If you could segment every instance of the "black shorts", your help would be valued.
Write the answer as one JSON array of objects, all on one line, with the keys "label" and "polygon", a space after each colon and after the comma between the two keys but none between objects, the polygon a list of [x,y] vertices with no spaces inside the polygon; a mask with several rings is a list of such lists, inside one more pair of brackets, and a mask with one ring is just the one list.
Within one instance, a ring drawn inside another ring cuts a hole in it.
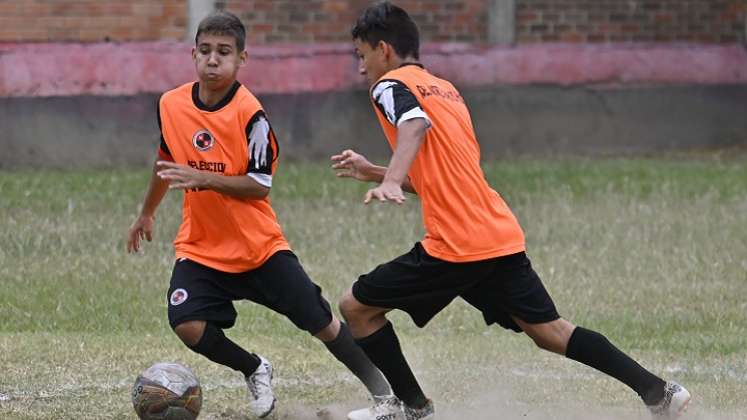
[{"label": "black shorts", "polygon": [[315,336],[333,320],[329,304],[321,295],[321,288],[310,280],[294,254],[289,251],[278,251],[261,266],[245,273],[229,273],[216,270],[187,259],[179,259],[175,264],[167,296],[169,322],[172,328],[184,322],[192,320],[203,320],[213,323],[220,328],[229,328],[234,325],[237,315],[232,301],[245,299],[265,306],[287,317],[299,328]]},{"label": "black shorts", "polygon": [[444,261],[428,255],[419,242],[410,252],[375,268],[372,272],[361,276],[353,285],[353,295],[360,302],[366,305],[391,309],[399,309],[408,313],[418,327],[423,327],[458,295],[481,312],[488,325],[495,323],[518,332],[522,331],[511,316],[528,323],[535,324],[553,321],[560,318],[553,302],[524,252],[476,262],[458,263]]}]

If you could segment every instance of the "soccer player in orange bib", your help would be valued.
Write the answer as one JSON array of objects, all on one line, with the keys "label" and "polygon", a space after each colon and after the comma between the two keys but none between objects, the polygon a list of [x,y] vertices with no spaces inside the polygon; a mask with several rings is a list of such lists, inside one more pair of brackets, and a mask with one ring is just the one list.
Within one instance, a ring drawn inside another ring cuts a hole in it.
[{"label": "soccer player in orange bib", "polygon": [[215,362],[239,371],[245,376],[249,394],[249,408],[252,415],[265,418],[273,409],[276,400],[271,387],[273,368],[269,360],[245,350],[225,336],[223,330],[234,326],[237,315],[232,301],[250,300],[286,316],[299,328],[315,336],[362,381],[377,400],[390,397],[391,391],[385,379],[356,344],[348,328],[334,317],[318,286],[309,279],[284,237],[268,197],[278,162],[278,144],[266,114],[258,100],[236,80],[237,71],[246,61],[245,28],[237,16],[221,11],[204,19],[199,26],[192,54],[198,79],[165,93],[159,101],[158,114],[162,137],[159,154],[141,212],[128,232],[128,252],[138,252],[142,238],[151,241],[156,209],[169,188],[184,190],[182,222],[175,240],[176,260],[167,296],[169,321],[176,334],[189,348]]},{"label": "soccer player in orange bib", "polygon": [[433,402],[424,395],[403,354],[393,327],[385,315],[394,308],[405,311],[420,328],[458,296],[482,312],[487,325],[497,323],[505,328],[526,333],[540,348],[554,352],[592,367],[621,381],[633,389],[656,416],[670,418],[678,416],[690,399],[689,393],[677,383],[665,381],[646,370],[618,349],[599,333],[573,325],[560,317],[552,300],[526,256],[524,234],[517,220],[500,195],[487,184],[479,163],[480,153],[469,113],[462,96],[450,82],[433,76],[419,62],[419,34],[415,24],[404,10],[385,1],[367,8],[353,28],[352,35],[359,60],[359,70],[371,83],[370,95],[375,112],[394,153],[388,167],[376,166],[350,149],[332,157],[337,175],[380,184],[365,194],[364,202],[379,201],[401,204],[406,200],[402,190],[417,194],[421,201],[425,238],[408,253],[378,267],[358,279],[340,302],[340,308],[358,342],[372,361],[385,374],[396,396],[357,413],[355,419],[377,419],[403,415],[406,420],[435,419]]}]

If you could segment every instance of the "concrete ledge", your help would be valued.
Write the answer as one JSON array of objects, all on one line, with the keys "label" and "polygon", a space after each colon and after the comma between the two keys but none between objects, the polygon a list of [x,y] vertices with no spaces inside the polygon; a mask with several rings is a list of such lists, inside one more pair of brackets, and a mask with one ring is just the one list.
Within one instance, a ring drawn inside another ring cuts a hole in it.
[{"label": "concrete ledge", "polygon": [[[747,146],[747,85],[690,85],[610,89],[601,87],[507,86],[465,88],[462,92],[469,105],[484,158],[507,157],[519,155],[541,156],[646,154],[667,151]],[[0,168],[39,167],[108,167],[112,165],[149,165],[156,156],[158,133],[155,108],[158,94],[142,94],[122,97],[82,96],[38,98],[0,98],[0,127],[4,128],[0,142]],[[345,147],[353,147],[371,157],[389,157],[389,151],[365,90],[345,90],[336,92],[260,95],[281,143],[281,159],[323,159]]]},{"label": "concrete ledge", "polygon": [[[747,51],[742,45],[612,44],[588,45],[566,44],[543,44],[513,47],[498,47],[443,43],[424,45],[423,60],[432,72],[450,79],[460,88],[491,85],[538,84],[577,85],[600,84],[629,85],[652,84],[747,84]],[[0,44],[0,97],[38,97],[92,95],[115,96],[159,93],[195,78],[190,56],[191,43],[169,42],[141,43],[53,44]],[[350,44],[248,46],[251,62],[240,72],[239,79],[258,94],[290,94],[365,89]]]}]

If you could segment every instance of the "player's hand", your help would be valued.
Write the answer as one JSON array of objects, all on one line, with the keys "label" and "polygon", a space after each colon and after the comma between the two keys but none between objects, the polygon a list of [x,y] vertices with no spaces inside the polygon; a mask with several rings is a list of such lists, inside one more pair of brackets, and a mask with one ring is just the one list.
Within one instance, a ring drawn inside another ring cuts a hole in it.
[{"label": "player's hand", "polygon": [[362,155],[357,153],[350,149],[348,149],[330,158],[333,162],[332,169],[336,170],[336,176],[344,178],[353,178],[364,182],[373,181],[370,175],[371,170],[374,166]]},{"label": "player's hand", "polygon": [[169,182],[169,189],[195,189],[205,187],[206,181],[207,173],[188,166],[167,161],[158,161],[157,164],[159,169],[157,174],[160,178]]},{"label": "player's hand", "polygon": [[131,226],[128,233],[127,253],[138,252],[140,248],[140,240],[145,239],[150,242],[152,239],[153,226],[155,221],[155,217],[151,216],[140,215]]},{"label": "player's hand", "polygon": [[376,199],[382,202],[390,201],[399,204],[403,204],[406,198],[400,185],[392,182],[384,182],[377,187],[368,191],[365,196],[364,200],[364,204],[367,204]]}]

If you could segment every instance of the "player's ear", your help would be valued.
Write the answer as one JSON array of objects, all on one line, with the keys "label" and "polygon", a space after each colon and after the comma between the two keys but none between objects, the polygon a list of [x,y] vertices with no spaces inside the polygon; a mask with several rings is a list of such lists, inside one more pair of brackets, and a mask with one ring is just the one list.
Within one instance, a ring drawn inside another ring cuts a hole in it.
[{"label": "player's ear", "polygon": [[239,55],[239,61],[240,59],[239,65],[241,66],[245,65],[248,60],[248,54],[246,50],[243,50]]},{"label": "player's ear", "polygon": [[197,59],[197,51],[196,47],[193,46],[192,49],[192,57],[193,61],[196,61]]},{"label": "player's ear", "polygon": [[385,42],[386,41],[380,40],[377,44],[375,49],[381,52],[382,55],[386,58],[388,58],[390,53],[390,45]]}]

